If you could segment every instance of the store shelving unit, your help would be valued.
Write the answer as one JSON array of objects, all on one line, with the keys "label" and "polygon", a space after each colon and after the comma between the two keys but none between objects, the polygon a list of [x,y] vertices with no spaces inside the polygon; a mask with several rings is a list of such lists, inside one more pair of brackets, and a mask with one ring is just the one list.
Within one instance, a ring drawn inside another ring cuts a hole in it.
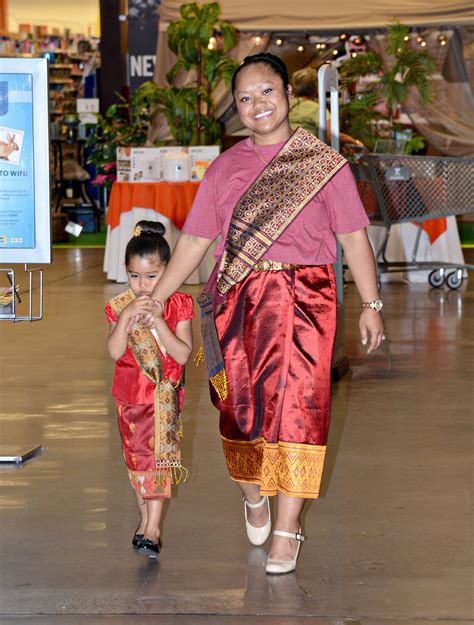
[{"label": "store shelving unit", "polygon": [[54,35],[36,38],[22,34],[11,34],[0,37],[0,57],[19,57],[28,58],[47,55],[50,59],[49,70],[49,85],[51,122],[56,124],[57,133],[61,135],[61,127],[66,116],[76,114],[76,99],[82,96],[84,67],[97,52],[87,52],[81,53],[79,39],[68,39]]},{"label": "store shelving unit", "polygon": [[74,115],[76,111],[76,99],[81,96],[81,89],[82,71],[79,73],[77,65],[72,62],[69,50],[65,49],[57,49],[51,52],[52,61],[49,65],[49,81],[50,109],[51,121],[60,124],[62,123],[66,115]]}]

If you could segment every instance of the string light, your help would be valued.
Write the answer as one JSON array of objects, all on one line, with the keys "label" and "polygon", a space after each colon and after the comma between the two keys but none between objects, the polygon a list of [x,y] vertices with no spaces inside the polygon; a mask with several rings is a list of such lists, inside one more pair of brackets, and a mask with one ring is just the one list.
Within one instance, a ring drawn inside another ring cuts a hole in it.
[{"label": "string light", "polygon": [[447,44],[447,43],[446,39],[442,39],[440,42],[441,47],[442,46],[446,46]]},{"label": "string light", "polygon": [[254,41],[256,45],[260,45],[262,41],[262,39],[259,35],[255,36]]},{"label": "string light", "polygon": [[327,47],[325,43],[321,43],[320,45],[320,49],[326,49],[326,47]]},{"label": "string light", "polygon": [[333,50],[333,54],[334,56],[338,55],[338,50],[334,49],[336,50]]},{"label": "string light", "polygon": [[305,49],[303,45],[299,45],[297,48],[298,52],[303,52],[304,50]]},{"label": "string light", "polygon": [[361,37],[357,36],[354,40],[354,42],[356,45],[360,45],[362,42],[362,41]]},{"label": "string light", "polygon": [[404,41],[409,41],[410,37],[409,35],[405,35],[404,37]]},{"label": "string light", "polygon": [[343,33],[339,36],[340,40],[345,41],[343,40],[347,39],[348,35],[345,33]]},{"label": "string light", "polygon": [[317,44],[316,45],[316,49],[319,49],[317,50],[321,49],[321,44],[319,43]]},{"label": "string light", "polygon": [[422,47],[426,47],[427,43],[427,42],[423,40],[423,41],[420,42],[420,46]]},{"label": "string light", "polygon": [[417,42],[420,43],[423,41],[423,38],[420,36],[417,37]]},{"label": "string light", "polygon": [[275,40],[277,41],[275,42],[277,46],[282,46],[283,44],[283,39],[279,38]]},{"label": "string light", "polygon": [[214,36],[209,39],[208,46],[207,46],[209,50],[211,50],[215,49],[217,41],[215,37]]},{"label": "string light", "polygon": [[352,55],[352,59],[353,58],[357,57],[357,53],[356,52],[352,52],[351,57]]}]

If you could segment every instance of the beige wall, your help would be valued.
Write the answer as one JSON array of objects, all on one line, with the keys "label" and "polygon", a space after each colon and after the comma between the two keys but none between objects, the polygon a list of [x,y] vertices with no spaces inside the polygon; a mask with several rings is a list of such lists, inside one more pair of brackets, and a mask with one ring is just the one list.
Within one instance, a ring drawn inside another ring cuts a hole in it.
[{"label": "beige wall", "polygon": [[13,32],[18,32],[18,24],[23,23],[35,25],[46,25],[50,28],[55,27],[62,31],[66,28],[70,28],[72,33],[81,33],[86,35],[99,36],[99,0],[8,0],[8,31]]}]

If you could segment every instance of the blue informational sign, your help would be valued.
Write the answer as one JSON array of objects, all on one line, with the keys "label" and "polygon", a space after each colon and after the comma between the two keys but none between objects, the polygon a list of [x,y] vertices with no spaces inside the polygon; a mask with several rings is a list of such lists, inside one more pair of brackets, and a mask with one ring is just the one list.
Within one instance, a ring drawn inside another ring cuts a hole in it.
[{"label": "blue informational sign", "polygon": [[35,218],[33,132],[33,78],[31,74],[8,74],[0,73],[0,248],[21,249],[35,249]]},{"label": "blue informational sign", "polygon": [[48,72],[46,59],[18,59],[0,58],[0,263],[51,263],[51,235],[49,151]]}]

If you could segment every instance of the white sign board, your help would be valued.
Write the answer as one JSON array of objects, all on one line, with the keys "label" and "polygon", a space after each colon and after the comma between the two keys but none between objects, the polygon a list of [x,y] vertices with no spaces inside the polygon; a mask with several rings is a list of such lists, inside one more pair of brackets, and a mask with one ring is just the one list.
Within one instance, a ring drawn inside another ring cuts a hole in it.
[{"label": "white sign board", "polygon": [[46,58],[28,59],[0,58],[0,263],[51,263],[51,229],[50,220],[49,157],[48,71]]}]

